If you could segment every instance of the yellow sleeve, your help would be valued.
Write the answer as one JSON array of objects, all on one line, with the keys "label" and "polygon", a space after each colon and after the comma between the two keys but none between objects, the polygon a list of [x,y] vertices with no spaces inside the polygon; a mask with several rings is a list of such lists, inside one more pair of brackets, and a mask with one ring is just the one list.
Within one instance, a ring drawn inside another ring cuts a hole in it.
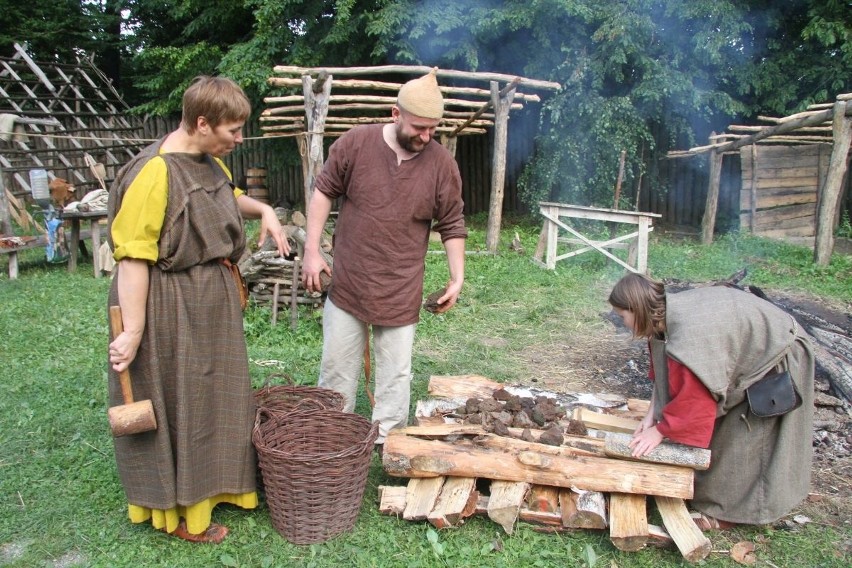
[{"label": "yellow sleeve", "polygon": [[112,222],[111,235],[115,246],[114,257],[116,261],[126,258],[145,260],[152,264],[158,260],[158,244],[165,216],[168,198],[168,171],[164,159],[156,157],[146,163],[131,183],[124,196],[121,207]]},{"label": "yellow sleeve", "polygon": [[[233,176],[229,169],[225,164],[220,158],[213,158],[223,170],[228,178],[233,182]],[[233,192],[235,198],[245,194],[244,189],[237,187],[235,183]]]}]

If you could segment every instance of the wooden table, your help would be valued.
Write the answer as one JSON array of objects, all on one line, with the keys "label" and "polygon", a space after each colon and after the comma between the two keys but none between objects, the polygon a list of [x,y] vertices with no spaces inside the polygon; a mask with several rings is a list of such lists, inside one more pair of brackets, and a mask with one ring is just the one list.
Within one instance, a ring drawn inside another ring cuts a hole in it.
[{"label": "wooden table", "polygon": [[101,274],[99,251],[101,243],[100,226],[99,220],[107,218],[108,214],[106,210],[84,212],[76,211],[67,212],[63,211],[60,215],[60,219],[71,221],[71,233],[69,245],[69,249],[68,272],[75,272],[77,265],[77,259],[79,251],[80,233],[81,220],[88,220],[91,229],[92,249],[92,254],[95,278],[99,278]]},{"label": "wooden table", "polygon": [[[544,230],[546,237],[546,255],[544,265],[549,269],[555,269],[556,261],[594,250],[599,252],[634,273],[647,273],[648,234],[652,231],[653,218],[661,218],[659,214],[588,207],[548,202],[539,202],[540,212],[545,218]],[[617,223],[637,225],[638,231],[601,241],[585,237],[577,230],[560,220],[560,217],[577,218]],[[609,252],[608,248],[626,248],[630,246],[635,253],[635,267],[630,264],[633,254],[629,254],[627,263]],[[586,245],[581,248],[561,255],[557,255],[557,243]],[[560,228],[574,235],[575,239],[559,237]]]}]

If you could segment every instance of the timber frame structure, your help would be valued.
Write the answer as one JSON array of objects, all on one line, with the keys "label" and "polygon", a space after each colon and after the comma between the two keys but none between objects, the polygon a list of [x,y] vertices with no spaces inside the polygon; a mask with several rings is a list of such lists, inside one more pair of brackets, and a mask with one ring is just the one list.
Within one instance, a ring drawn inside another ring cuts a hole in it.
[{"label": "timber frame structure", "polygon": [[[391,123],[390,111],[396,100],[396,95],[403,84],[411,78],[428,73],[434,68],[426,66],[389,65],[370,67],[309,67],[275,66],[268,83],[273,86],[285,88],[301,88],[302,94],[265,97],[264,103],[268,105],[259,119],[265,137],[297,137],[302,162],[306,211],[312,195],[314,183],[324,163],[323,136],[337,137],[358,124]],[[487,251],[496,253],[502,219],[502,209],[506,167],[507,123],[511,110],[523,109],[523,103],[541,101],[538,95],[518,92],[519,88],[554,91],[562,88],[558,83],[495,73],[448,70],[437,69],[437,74],[445,105],[444,117],[437,130],[440,141],[454,156],[457,137],[463,135],[484,134],[490,126],[494,128],[494,147],[492,159],[492,179],[486,243]],[[352,79],[335,79],[335,75],[357,77]],[[333,87],[347,94],[331,94]],[[488,85],[488,89],[476,86],[484,83]],[[387,80],[402,75],[403,79]]]},{"label": "timber frame structure", "polygon": [[[826,174],[817,188],[816,204],[816,232],[814,242],[814,262],[824,267],[829,263],[835,244],[834,234],[841,204],[843,181],[849,167],[849,155],[852,142],[852,92],[837,95],[835,102],[811,105],[806,111],[781,118],[759,116],[759,120],[771,124],[763,126],[729,126],[731,132],[711,136],[709,145],[668,153],[669,158],[687,157],[709,152],[710,166],[709,186],[702,226],[702,243],[712,243],[719,192],[720,175],[723,155],[740,152],[741,147],[751,146],[752,166],[756,160],[755,144],[822,144],[831,145],[832,149]],[[756,212],[756,174],[753,174],[750,192],[750,212],[748,216],[753,229]]]},{"label": "timber frame structure", "polygon": [[75,199],[80,199],[91,190],[106,187],[105,179],[113,179],[119,168],[148,143],[141,139],[141,126],[135,125],[124,115],[129,108],[103,73],[87,58],[78,56],[75,64],[35,62],[22,45],[14,44],[15,55],[0,58],[0,114],[7,118],[0,130],[0,232],[12,235],[11,216],[24,226],[31,220],[22,200],[15,197],[31,194],[29,170],[46,169],[50,180],[60,176],[76,188]]}]

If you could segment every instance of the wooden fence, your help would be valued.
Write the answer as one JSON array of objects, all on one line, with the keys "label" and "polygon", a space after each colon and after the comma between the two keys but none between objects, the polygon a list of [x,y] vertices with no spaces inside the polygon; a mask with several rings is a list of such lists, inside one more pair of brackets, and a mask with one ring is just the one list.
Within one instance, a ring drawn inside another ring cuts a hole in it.
[{"label": "wooden fence", "polygon": [[[662,215],[661,223],[691,230],[700,229],[706,198],[709,168],[706,156],[699,155],[691,158],[662,159],[658,156],[650,157],[638,191],[638,210]],[[246,124],[244,144],[224,159],[237,181],[242,180],[250,168],[266,169],[266,185],[272,203],[298,209],[303,209],[302,169],[298,156],[296,137],[272,139],[262,137],[255,120]],[[458,139],[457,156],[463,182],[463,194],[466,214],[487,212],[489,208],[492,159],[492,139],[489,135],[463,136]],[[518,178],[532,153],[537,126],[534,121],[515,120],[509,123],[509,144],[507,156],[507,176],[504,194],[504,213],[527,213],[529,208],[521,201],[518,189]],[[741,192],[746,190],[740,155],[725,155],[723,162],[716,227],[719,232],[740,228]],[[144,121],[137,118],[144,140],[154,140],[177,127],[179,118],[149,118]],[[634,204],[637,192],[635,181],[630,179],[622,188],[622,195]],[[849,197],[851,183],[847,178],[842,209],[852,218],[852,201]]]}]

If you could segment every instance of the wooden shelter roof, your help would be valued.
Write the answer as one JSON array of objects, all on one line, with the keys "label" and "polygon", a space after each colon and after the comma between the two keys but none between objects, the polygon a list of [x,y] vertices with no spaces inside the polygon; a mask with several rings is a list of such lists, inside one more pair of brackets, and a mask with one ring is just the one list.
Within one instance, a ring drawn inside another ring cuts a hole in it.
[{"label": "wooden shelter roof", "polygon": [[87,58],[78,56],[74,64],[33,61],[20,44],[14,44],[15,54],[11,57],[0,57],[0,114],[14,116],[14,132],[0,132],[4,136],[0,143],[0,170],[11,176],[24,191],[31,192],[28,170],[46,168],[51,178],[58,175],[82,190],[77,194],[82,196],[90,189],[98,188],[100,182],[93,173],[92,163],[102,164],[109,172],[122,166],[147,143],[139,138],[139,127],[132,125],[125,115],[128,108],[107,77]]},{"label": "wooden shelter roof", "polygon": [[835,103],[825,103],[810,105],[806,111],[780,118],[763,116],[758,116],[759,121],[769,123],[765,125],[732,125],[728,127],[729,132],[711,136],[709,145],[696,147],[683,151],[671,151],[666,155],[671,158],[688,157],[712,151],[723,153],[734,152],[745,146],[753,144],[833,144],[836,140],[833,125],[833,120],[838,109],[842,107],[845,116],[852,116],[852,104],[845,104],[852,100],[852,93],[838,94]]},{"label": "wooden shelter roof", "polygon": [[[273,67],[274,75],[267,80],[270,85],[287,89],[301,88],[303,94],[296,94],[265,97],[264,102],[267,106],[260,117],[261,127],[266,137],[296,136],[305,132],[305,89],[313,89],[313,93],[319,93],[326,78],[331,76],[331,87],[325,121],[319,134],[335,137],[359,124],[391,122],[390,108],[395,104],[398,91],[406,81],[429,72],[433,67],[397,65],[365,67],[299,67],[282,65]],[[553,91],[561,88],[558,83],[496,73],[437,69],[437,75],[445,104],[444,118],[438,129],[438,135],[450,138],[461,135],[486,133],[486,128],[494,126],[494,113],[489,111],[492,106],[492,90],[495,86],[506,94],[511,88],[515,90],[510,109],[521,110],[527,102],[541,102],[538,94],[520,91],[539,90]],[[312,76],[312,86],[306,87],[302,76]]]}]

